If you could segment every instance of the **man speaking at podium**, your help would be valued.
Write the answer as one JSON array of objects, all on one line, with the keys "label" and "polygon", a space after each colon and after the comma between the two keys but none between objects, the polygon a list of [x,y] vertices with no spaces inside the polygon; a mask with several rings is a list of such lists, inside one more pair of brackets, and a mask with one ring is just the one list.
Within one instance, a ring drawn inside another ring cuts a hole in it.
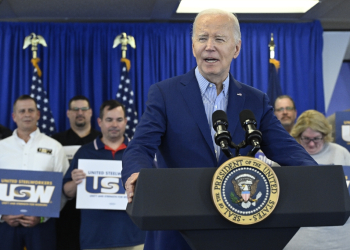
[{"label": "man speaking at podium", "polygon": [[[233,142],[238,143],[245,139],[245,134],[239,122],[239,115],[242,110],[249,109],[254,113],[257,123],[257,129],[262,132],[262,139],[261,148],[268,158],[278,163],[282,166],[297,165],[318,165],[308,154],[285,130],[275,116],[267,95],[256,89],[235,80],[229,72],[231,61],[239,56],[241,46],[240,29],[238,20],[233,14],[221,10],[209,9],[198,14],[194,22],[192,40],[193,54],[197,62],[197,67],[185,74],[155,84],[150,87],[148,96],[147,107],[137,128],[134,138],[130,143],[123,156],[123,166],[122,177],[128,196],[129,202],[131,202],[136,181],[141,168],[151,168],[154,155],[158,149],[161,155],[158,159],[158,168],[217,167],[229,159],[220,150],[213,140],[214,131],[212,127],[212,113],[217,110],[224,110],[228,116],[228,130],[231,134]],[[145,249],[160,250],[166,249],[171,250],[175,249],[184,250],[190,248],[178,231],[149,231],[146,238]],[[240,151],[245,156],[252,147],[248,146]]]}]

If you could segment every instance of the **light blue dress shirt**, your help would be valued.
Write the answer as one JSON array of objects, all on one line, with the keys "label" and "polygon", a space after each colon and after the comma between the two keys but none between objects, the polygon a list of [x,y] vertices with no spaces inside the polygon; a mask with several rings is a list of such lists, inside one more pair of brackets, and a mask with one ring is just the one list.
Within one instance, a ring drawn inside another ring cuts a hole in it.
[{"label": "light blue dress shirt", "polygon": [[216,110],[220,110],[227,111],[227,107],[229,95],[228,93],[229,85],[229,74],[223,83],[223,89],[218,96],[217,93],[217,89],[215,84],[211,83],[202,76],[199,71],[197,66],[195,73],[199,86],[208,122],[209,129],[211,130],[211,134],[213,142],[215,153],[218,161],[221,149],[214,141],[214,136],[216,132],[213,128],[212,123],[212,115]]}]

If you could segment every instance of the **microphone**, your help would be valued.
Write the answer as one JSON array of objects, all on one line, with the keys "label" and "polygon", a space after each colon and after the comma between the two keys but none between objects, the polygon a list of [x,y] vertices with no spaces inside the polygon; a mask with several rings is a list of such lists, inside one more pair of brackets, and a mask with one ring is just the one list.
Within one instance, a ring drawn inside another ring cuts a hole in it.
[{"label": "microphone", "polygon": [[227,149],[229,144],[231,143],[231,136],[229,132],[227,131],[228,125],[227,116],[225,112],[221,110],[216,110],[212,115],[212,117],[213,127],[216,132],[214,139],[216,144],[222,148],[223,149]]},{"label": "microphone", "polygon": [[241,125],[246,132],[246,143],[253,146],[255,148],[260,148],[260,144],[262,140],[262,133],[258,130],[256,128],[257,123],[255,119],[254,113],[250,110],[246,109],[241,112],[239,116],[240,118]]}]

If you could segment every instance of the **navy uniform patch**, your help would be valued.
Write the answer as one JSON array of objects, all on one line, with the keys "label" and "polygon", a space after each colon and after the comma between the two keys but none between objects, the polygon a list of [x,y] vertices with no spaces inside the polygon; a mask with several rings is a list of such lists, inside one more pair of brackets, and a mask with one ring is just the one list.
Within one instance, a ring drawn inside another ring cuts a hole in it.
[{"label": "navy uniform patch", "polygon": [[267,218],[275,208],[278,201],[280,190],[277,177],[270,166],[256,158],[240,156],[231,159],[227,161],[218,168],[213,177],[212,186],[212,196],[215,206],[222,215],[231,222],[243,225],[255,224]]}]

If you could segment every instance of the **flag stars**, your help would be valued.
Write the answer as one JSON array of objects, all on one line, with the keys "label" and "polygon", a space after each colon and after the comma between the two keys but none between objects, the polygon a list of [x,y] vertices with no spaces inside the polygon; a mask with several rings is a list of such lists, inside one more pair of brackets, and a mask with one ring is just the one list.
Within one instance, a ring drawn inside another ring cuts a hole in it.
[{"label": "flag stars", "polygon": [[134,94],[132,90],[132,87],[130,79],[127,70],[126,65],[122,63],[121,68],[121,74],[120,78],[121,80],[119,84],[118,89],[116,96],[116,99],[125,106],[125,110],[127,117],[125,118],[129,121],[126,127],[126,132],[125,130],[126,135],[130,138],[132,138],[133,134],[134,128],[137,122],[137,112],[135,111],[135,107],[133,98]]},{"label": "flag stars", "polygon": [[42,81],[35,72],[32,78],[33,81],[31,87],[31,91],[30,96],[35,99],[36,99],[37,105],[38,110],[40,111],[42,115],[37,123],[37,127],[39,127],[43,133],[49,136],[55,133],[55,121],[52,116],[52,114],[48,105],[49,104],[49,100],[47,97],[47,93],[44,88],[42,84]]}]

